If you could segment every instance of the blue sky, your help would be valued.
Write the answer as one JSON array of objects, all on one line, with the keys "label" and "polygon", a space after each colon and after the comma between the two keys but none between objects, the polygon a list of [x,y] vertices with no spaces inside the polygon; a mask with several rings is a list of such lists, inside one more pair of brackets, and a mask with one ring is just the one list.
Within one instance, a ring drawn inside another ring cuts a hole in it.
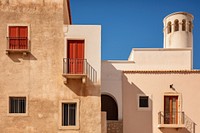
[{"label": "blue sky", "polygon": [[188,12],[194,15],[194,28],[193,32],[194,46],[194,69],[200,69],[200,0],[71,0],[70,2],[72,18],[72,24],[101,25],[102,27],[102,60],[126,60],[128,57],[132,48],[163,48],[163,18],[168,15],[174,12],[183,11]]}]

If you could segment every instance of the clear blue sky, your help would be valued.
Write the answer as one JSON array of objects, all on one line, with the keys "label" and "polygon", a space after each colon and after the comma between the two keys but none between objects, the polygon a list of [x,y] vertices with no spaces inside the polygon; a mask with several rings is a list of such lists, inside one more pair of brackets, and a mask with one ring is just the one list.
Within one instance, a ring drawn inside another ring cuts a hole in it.
[{"label": "clear blue sky", "polygon": [[71,0],[70,3],[71,7],[72,21],[73,24],[87,24],[102,25],[102,60],[126,60],[128,57],[132,48],[163,48],[163,18],[168,15],[174,12],[183,11],[188,12],[194,15],[194,28],[193,32],[194,46],[194,69],[200,69],[200,0]]}]

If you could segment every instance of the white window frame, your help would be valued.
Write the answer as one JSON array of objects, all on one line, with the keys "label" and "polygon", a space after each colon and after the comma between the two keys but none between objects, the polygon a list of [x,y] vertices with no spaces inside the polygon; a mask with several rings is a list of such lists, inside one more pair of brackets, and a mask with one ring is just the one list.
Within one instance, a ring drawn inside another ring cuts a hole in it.
[{"label": "white window frame", "polygon": [[[79,109],[80,111],[80,100],[78,99],[72,99],[70,100],[61,100],[59,103],[59,118],[60,116],[59,121],[59,129],[69,129],[67,130],[71,129],[74,130],[72,129],[76,130],[79,130],[80,126],[79,125],[80,117],[79,119],[80,113]],[[75,103],[76,105],[76,125],[74,126],[63,126],[62,123],[62,106],[63,102],[65,104]]]},{"label": "white window frame", "polygon": [[[151,103],[152,98],[150,97],[153,97],[149,94],[137,94],[137,109],[140,111],[150,111],[152,107],[152,101]],[[140,97],[142,96],[147,96],[148,98],[148,107],[140,107]]]},{"label": "white window frame", "polygon": [[[31,25],[30,24],[22,23],[10,23],[12,24],[7,24],[7,37],[9,37],[9,27],[12,26],[27,26],[28,28],[28,49],[26,50],[20,50],[25,53],[27,52],[25,51],[30,52],[31,51],[31,47],[30,38],[31,37],[30,33],[30,29]],[[9,52],[11,51],[15,51],[17,50],[12,50],[8,49],[7,45],[8,47],[8,44],[6,44],[6,49],[7,53],[9,50]],[[8,43],[8,42],[9,41],[5,42]]]}]

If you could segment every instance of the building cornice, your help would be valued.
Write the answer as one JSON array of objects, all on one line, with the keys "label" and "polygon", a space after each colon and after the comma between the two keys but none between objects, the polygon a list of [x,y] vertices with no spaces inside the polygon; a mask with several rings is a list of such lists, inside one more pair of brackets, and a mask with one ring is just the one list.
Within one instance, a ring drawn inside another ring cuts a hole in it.
[{"label": "building cornice", "polygon": [[136,73],[143,74],[200,74],[200,70],[123,70],[123,73],[128,74],[138,74]]}]

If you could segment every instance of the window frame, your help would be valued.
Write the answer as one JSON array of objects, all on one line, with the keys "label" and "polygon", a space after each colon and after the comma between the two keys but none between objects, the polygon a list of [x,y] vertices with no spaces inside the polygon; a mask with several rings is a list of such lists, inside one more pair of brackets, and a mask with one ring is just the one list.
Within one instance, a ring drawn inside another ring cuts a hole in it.
[{"label": "window frame", "polygon": [[[28,95],[20,95],[16,94],[18,95],[8,95],[7,98],[8,99],[7,104],[7,115],[10,116],[28,116]],[[25,113],[10,113],[10,98],[25,98],[26,102],[26,104]]]},{"label": "window frame", "polygon": [[[68,129],[75,130],[79,130],[80,126],[79,125],[80,117],[79,119],[80,115],[80,110],[79,112],[80,108],[80,103],[79,99],[73,99],[69,100],[61,100],[59,103],[59,118],[60,116],[59,121],[59,129],[66,129],[70,130]],[[63,120],[62,116],[63,118],[62,114],[63,115],[62,111],[63,107],[63,104],[76,104],[76,117],[75,121],[76,125],[72,126],[72,125],[67,126],[63,126],[62,123],[62,118]]]},{"label": "window frame", "polygon": [[[137,110],[142,111],[150,111],[151,110],[152,102],[151,104],[151,99],[152,99],[150,94],[137,94]],[[148,107],[140,107],[140,97],[145,97],[143,96],[148,97]]]},{"label": "window frame", "polygon": [[31,46],[30,43],[30,24],[23,24],[16,23],[12,24],[7,24],[7,34],[6,38],[10,37],[9,36],[9,27],[14,26],[20,26],[18,27],[22,26],[26,26],[28,29],[27,44],[28,49],[27,47],[27,49],[9,49],[9,42],[7,39],[6,44],[7,42],[6,47],[6,54],[13,52],[21,52],[25,54],[30,52],[31,47],[29,46]]}]

